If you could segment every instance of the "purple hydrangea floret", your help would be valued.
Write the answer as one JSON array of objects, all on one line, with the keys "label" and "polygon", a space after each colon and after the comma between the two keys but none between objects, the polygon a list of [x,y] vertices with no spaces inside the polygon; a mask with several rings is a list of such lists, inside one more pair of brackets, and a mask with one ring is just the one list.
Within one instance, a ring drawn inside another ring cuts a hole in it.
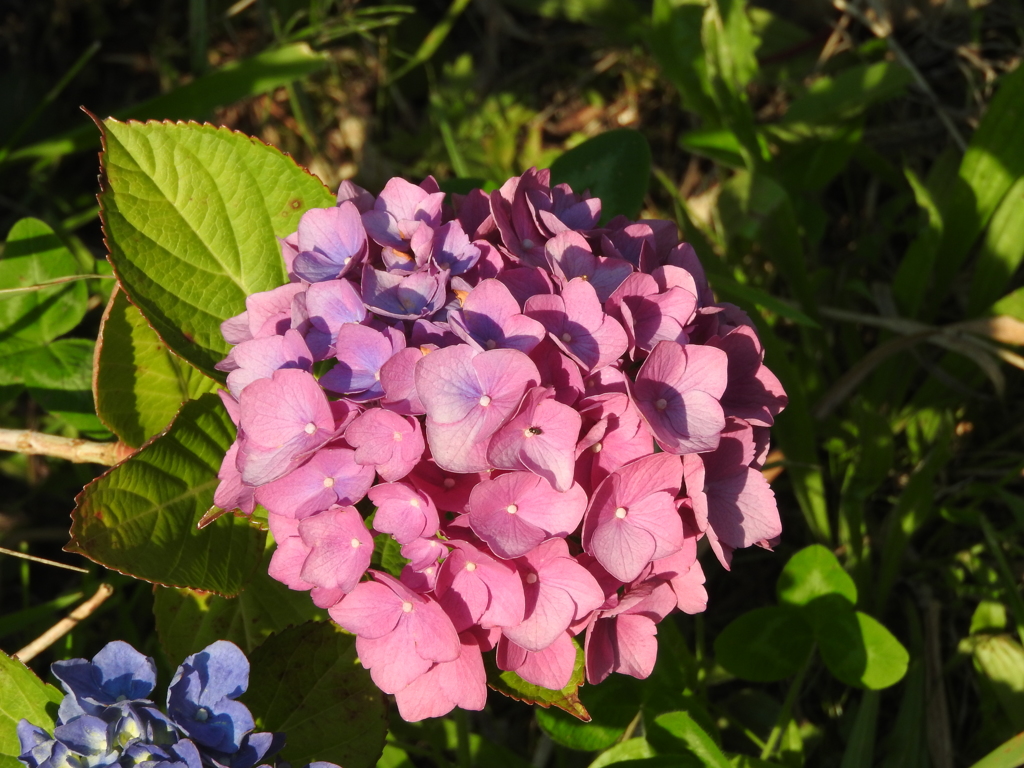
[{"label": "purple hydrangea floret", "polygon": [[[697,614],[708,602],[696,542],[705,538],[725,569],[735,549],[755,545],[770,549],[782,531],[774,496],[762,473],[774,419],[788,402],[780,382],[768,369],[752,322],[738,307],[716,301],[696,254],[670,222],[616,217],[602,224],[600,200],[551,183],[549,171],[532,169],[487,194],[479,189],[447,199],[431,176],[418,184],[394,177],[377,197],[349,181],[340,185],[337,208],[308,210],[281,248],[291,283],[253,296],[221,327],[233,350],[219,367],[231,372],[225,404],[240,429],[221,469],[216,504],[248,514],[262,503],[277,544],[268,573],[292,589],[303,590],[343,628],[355,634],[359,660],[408,721],[443,715],[455,707],[481,710],[487,699],[483,654],[493,652],[496,665],[538,686],[559,690],[570,682],[582,644],[586,679],[595,685],[613,672],[645,678],[655,666],[657,624],[674,609]],[[392,536],[406,562],[399,575],[370,569],[373,537]]]}]

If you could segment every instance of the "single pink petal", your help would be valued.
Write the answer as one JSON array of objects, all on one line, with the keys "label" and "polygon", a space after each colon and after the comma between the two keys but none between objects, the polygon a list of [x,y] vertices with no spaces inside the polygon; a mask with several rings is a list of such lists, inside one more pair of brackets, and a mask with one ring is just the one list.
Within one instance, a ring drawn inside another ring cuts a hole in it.
[{"label": "single pink petal", "polygon": [[373,539],[358,512],[352,507],[335,507],[305,519],[299,525],[298,530],[304,544],[311,548],[300,575],[306,581],[317,586],[338,589],[345,593],[351,592],[369,566],[374,547]]},{"label": "single pink petal", "polygon": [[374,530],[393,535],[400,544],[407,544],[419,538],[433,536],[439,525],[438,513],[432,500],[404,483],[388,483],[375,486],[369,490],[369,498],[377,508],[373,522]]},{"label": "single pink petal", "polygon": [[504,637],[499,642],[496,660],[500,669],[510,669],[528,682],[552,690],[560,690],[566,686],[572,678],[577,656],[577,648],[568,632],[562,632],[558,638],[540,652],[530,652]]}]

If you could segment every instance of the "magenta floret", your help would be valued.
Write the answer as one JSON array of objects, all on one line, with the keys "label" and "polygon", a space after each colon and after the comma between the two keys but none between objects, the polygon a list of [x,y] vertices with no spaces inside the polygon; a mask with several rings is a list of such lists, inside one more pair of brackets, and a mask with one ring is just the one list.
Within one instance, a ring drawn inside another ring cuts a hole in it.
[{"label": "magenta floret", "polygon": [[[768,429],[788,401],[777,378],[766,368],[755,329],[741,309],[715,300],[696,255],[670,222],[616,218],[600,227],[601,201],[551,184],[549,172],[532,169],[494,191],[454,195],[450,209],[432,177],[417,185],[395,177],[377,198],[348,181],[341,185],[337,207],[304,213],[296,233],[280,242],[292,283],[247,298],[246,311],[222,324],[224,336],[235,347],[223,363],[232,395],[221,395],[239,431],[221,469],[216,503],[251,514],[257,502],[266,507],[277,546],[269,574],[294,590],[304,590],[343,627],[357,635],[360,659],[407,720],[443,715],[456,706],[480,710],[487,696],[482,653],[536,685],[559,690],[571,680],[582,632],[588,682],[598,683],[614,671],[643,679],[654,669],[657,624],[672,611],[701,612],[708,602],[696,542],[704,537],[726,568],[735,549],[754,544],[769,548],[782,532],[774,496],[760,471],[768,449]],[[393,537],[407,561],[400,578],[369,569],[374,534]]]}]

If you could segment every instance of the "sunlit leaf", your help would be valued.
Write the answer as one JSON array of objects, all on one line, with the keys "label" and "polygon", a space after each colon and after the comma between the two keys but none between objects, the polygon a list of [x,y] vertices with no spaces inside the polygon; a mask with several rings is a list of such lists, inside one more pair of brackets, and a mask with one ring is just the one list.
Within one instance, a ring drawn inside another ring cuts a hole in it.
[{"label": "sunlit leaf", "polygon": [[213,367],[230,349],[220,334],[220,322],[245,310],[245,296],[288,282],[277,239],[295,231],[302,213],[312,207],[331,207],[336,201],[322,183],[277,150],[249,137],[219,127],[163,123],[125,124],[109,118],[103,122],[101,213],[112,263],[124,290],[164,341],[179,355],[216,379],[224,376]]},{"label": "sunlit leaf", "polygon": [[216,390],[216,382],[171,352],[147,322],[140,311],[128,301],[123,291],[117,290],[111,298],[101,323],[95,363],[95,397],[97,413],[102,421],[130,446],[139,447],[148,439],[166,428],[185,401]]},{"label": "sunlit leaf", "polygon": [[63,698],[62,692],[41,680],[20,661],[0,652],[0,737],[0,768],[25,768],[15,757],[21,752],[16,731],[19,721],[23,718],[51,733],[57,713],[57,707]]},{"label": "sunlit leaf", "polygon": [[560,691],[543,688],[526,681],[513,672],[498,669],[491,654],[484,657],[487,674],[487,683],[490,688],[514,699],[543,707],[556,707],[565,711],[584,722],[589,722],[591,718],[578,696],[578,691],[584,680],[584,661],[583,650],[577,645],[577,655],[576,662],[570,682]]},{"label": "sunlit leaf", "polygon": [[822,545],[814,544],[799,551],[790,558],[779,577],[777,589],[780,602],[798,606],[806,605],[817,597],[830,594],[837,594],[848,600],[851,605],[855,605],[857,601],[857,590],[853,579],[846,573],[833,553]]},{"label": "sunlit leaf", "polygon": [[201,530],[196,525],[212,504],[220,465],[235,436],[234,427],[216,395],[208,394],[185,405],[168,431],[91,483],[80,493],[72,516],[71,541],[65,549],[79,553],[107,567],[161,585],[198,589],[228,596],[238,594],[262,559],[266,534],[256,529],[246,518],[226,514]]}]

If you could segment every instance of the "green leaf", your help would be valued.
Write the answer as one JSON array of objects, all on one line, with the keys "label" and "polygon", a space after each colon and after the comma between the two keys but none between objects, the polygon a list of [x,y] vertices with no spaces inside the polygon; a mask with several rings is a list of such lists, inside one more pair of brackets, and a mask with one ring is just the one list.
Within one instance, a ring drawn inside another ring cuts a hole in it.
[{"label": "green leaf", "polygon": [[590,764],[588,768],[600,768],[629,761],[638,761],[644,758],[654,757],[656,753],[651,745],[643,738],[632,738],[617,744],[600,755]]},{"label": "green leaf", "polygon": [[1007,625],[1007,613],[1005,605],[1000,602],[989,600],[982,600],[977,607],[972,615],[969,634],[973,635],[985,633],[1005,632]]},{"label": "green leaf", "polygon": [[670,712],[657,717],[647,730],[647,738],[660,754],[668,752],[678,752],[682,754],[693,754],[705,768],[731,768],[729,761],[716,742],[694,720],[687,712]]},{"label": "green leaf", "polygon": [[802,667],[811,652],[814,640],[812,629],[799,609],[786,605],[774,607],[762,607],[747,612],[731,622],[717,637],[714,644],[715,660],[730,673],[742,679],[758,682],[769,682],[784,679],[793,675]]},{"label": "green leaf", "polygon": [[734,133],[726,129],[708,128],[693,130],[681,135],[678,142],[682,148],[696,154],[706,157],[723,166],[739,170],[745,168],[745,163],[742,153],[742,148]]},{"label": "green leaf", "polygon": [[655,0],[652,11],[649,45],[664,73],[680,93],[684,108],[701,116],[704,120],[713,124],[718,122],[718,112],[713,99],[701,37],[701,32],[706,3],[702,0]]},{"label": "green leaf", "polygon": [[[0,295],[0,384],[22,383],[25,353],[44,345],[79,325],[87,310],[88,293],[84,281],[72,281],[44,289]],[[0,289],[10,289],[36,285],[80,272],[80,264],[73,254],[65,247],[50,227],[38,219],[28,218],[17,221],[10,231],[0,259]]]},{"label": "green leaf", "polygon": [[834,77],[821,77],[814,81],[806,93],[790,102],[781,124],[816,123],[832,124],[859,114],[871,104],[900,96],[912,81],[912,76],[906,68],[896,63],[883,61],[878,63],[853,66],[844,70]]},{"label": "green leaf", "polygon": [[977,762],[969,768],[1019,768],[1020,765],[1024,765],[1024,733],[1020,733],[1009,740]]},{"label": "green leaf", "polygon": [[983,313],[1005,290],[1024,258],[1024,176],[1021,176],[1012,186],[994,213],[982,243],[971,279],[971,289],[968,304],[968,316]]},{"label": "green leaf", "polygon": [[971,639],[970,646],[975,669],[989,686],[1001,708],[1015,728],[1024,727],[1024,648],[1008,635],[981,635]]},{"label": "green leaf", "polygon": [[292,590],[269,576],[267,569],[274,550],[269,548],[252,578],[237,597],[229,598],[188,589],[157,588],[154,597],[154,614],[160,643],[172,666],[176,666],[187,656],[220,639],[231,640],[249,654],[275,632],[311,621],[327,621],[327,613],[314,605],[308,592]]},{"label": "green leaf", "polygon": [[[148,119],[199,120],[208,119],[216,108],[228,105],[247,97],[269,92],[302,78],[324,67],[328,61],[326,55],[312,51],[304,42],[260,53],[250,58],[228,64],[168,93],[120,111],[116,115],[123,120],[131,119],[142,120]],[[9,155],[9,160],[34,157],[51,158],[75,152],[95,146],[97,137],[92,125],[85,123],[79,127],[53,138],[17,150]]]},{"label": "green leaf", "polygon": [[227,514],[200,530],[196,525],[210,507],[218,483],[217,472],[234,437],[234,427],[218,398],[211,393],[185,405],[168,431],[88,485],[77,498],[77,505],[72,515],[71,541],[66,550],[77,552],[109,568],[164,586],[188,587],[230,596],[238,594],[263,557],[266,534],[256,529],[247,518]]},{"label": "green leaf", "polygon": [[618,215],[636,218],[639,214],[648,187],[651,170],[651,153],[647,140],[641,132],[628,129],[617,129],[599,135],[586,141],[558,157],[551,165],[551,184],[568,183],[575,193],[581,193],[589,189],[591,195],[600,198],[602,205],[601,224]]},{"label": "green leaf", "polygon": [[271,289],[287,282],[278,239],[295,231],[301,214],[312,207],[331,207],[336,201],[322,183],[277,150],[248,137],[220,127],[163,123],[125,124],[109,118],[103,122],[101,213],[113,267],[130,300],[140,309],[163,340],[178,354],[216,379],[224,376],[213,368],[229,349],[220,332],[220,322],[245,310],[246,295]]},{"label": "green leaf", "polygon": [[95,343],[87,339],[61,339],[36,349],[25,355],[24,362],[25,383],[33,399],[48,412],[60,417],[85,434],[96,437],[109,437],[109,433],[96,415],[91,390],[94,347]]},{"label": "green leaf", "polygon": [[976,240],[1011,187],[1024,173],[1024,144],[1019,140],[1024,131],[1024,70],[1019,68],[1003,77],[998,90],[971,141],[961,163],[958,178],[944,211],[946,222],[944,234],[935,262],[935,303],[943,300]]},{"label": "green leaf", "polygon": [[869,690],[862,695],[847,745],[839,768],[871,768],[874,764],[874,757],[875,739],[879,711],[880,695],[875,691]]},{"label": "green leaf", "polygon": [[909,317],[915,317],[919,311],[930,282],[922,277],[931,274],[943,232],[943,218],[940,208],[931,191],[910,169],[905,169],[906,177],[914,193],[915,199],[926,220],[918,235],[908,248],[897,270],[892,286],[893,294],[903,313]]},{"label": "green leaf", "polygon": [[591,717],[579,698],[578,691],[584,680],[584,656],[582,648],[575,641],[577,648],[577,657],[572,676],[568,684],[559,691],[544,688],[527,682],[513,672],[498,669],[491,653],[484,657],[488,687],[515,700],[547,708],[553,706],[565,711],[582,721],[589,722]]},{"label": "green leaf", "polygon": [[591,752],[609,748],[620,739],[639,711],[647,688],[639,681],[626,675],[613,675],[597,686],[583,686],[579,691],[579,699],[592,719],[583,721],[558,709],[535,709],[535,716],[539,725],[552,740],[561,745],[579,751]]},{"label": "green leaf", "polygon": [[368,768],[376,764],[383,751],[387,729],[387,710],[383,695],[357,660],[354,637],[325,622],[305,624],[273,635],[250,655],[251,671],[249,690],[241,698],[254,714],[258,729],[286,733],[288,739],[281,756],[295,766],[313,761],[329,761],[350,768]]},{"label": "green leaf", "polygon": [[137,308],[128,301],[124,292],[118,289],[112,296],[101,322],[95,364],[95,399],[98,416],[122,441],[133,447],[138,447],[167,427],[184,402],[217,389],[216,383],[170,351],[157,335]]},{"label": "green leaf", "polygon": [[[390,534],[378,534],[374,539],[374,550],[371,560],[371,567],[385,571],[398,579],[404,567],[409,561],[400,554],[401,546]],[[367,520],[368,526],[371,521]]]},{"label": "green leaf", "polygon": [[16,758],[21,751],[16,731],[19,721],[23,718],[51,733],[53,728],[58,705],[63,700],[63,693],[42,681],[18,659],[10,658],[0,651],[0,739],[0,768],[24,768]]},{"label": "green leaf", "polygon": [[777,585],[779,602],[797,606],[802,606],[823,595],[837,594],[843,597],[853,605],[857,603],[857,590],[854,581],[843,569],[838,560],[832,552],[820,544],[815,544],[804,548],[792,556],[781,573]]},{"label": "green leaf", "polygon": [[848,685],[875,690],[886,688],[900,681],[906,673],[910,657],[905,648],[885,627],[872,617],[855,610],[845,596],[834,592],[812,600],[805,607],[814,629],[814,637],[823,660],[834,676]]},{"label": "green leaf", "polygon": [[640,711],[648,719],[663,713],[691,707],[692,702],[684,693],[697,674],[697,666],[674,622],[665,620],[658,627],[658,652],[655,667],[650,677],[642,681],[626,675],[614,674],[597,685],[582,686],[578,693],[580,701],[592,719],[584,722],[556,708],[535,710],[536,719],[541,728],[557,743],[572,749],[591,752],[608,748],[620,739]]}]

